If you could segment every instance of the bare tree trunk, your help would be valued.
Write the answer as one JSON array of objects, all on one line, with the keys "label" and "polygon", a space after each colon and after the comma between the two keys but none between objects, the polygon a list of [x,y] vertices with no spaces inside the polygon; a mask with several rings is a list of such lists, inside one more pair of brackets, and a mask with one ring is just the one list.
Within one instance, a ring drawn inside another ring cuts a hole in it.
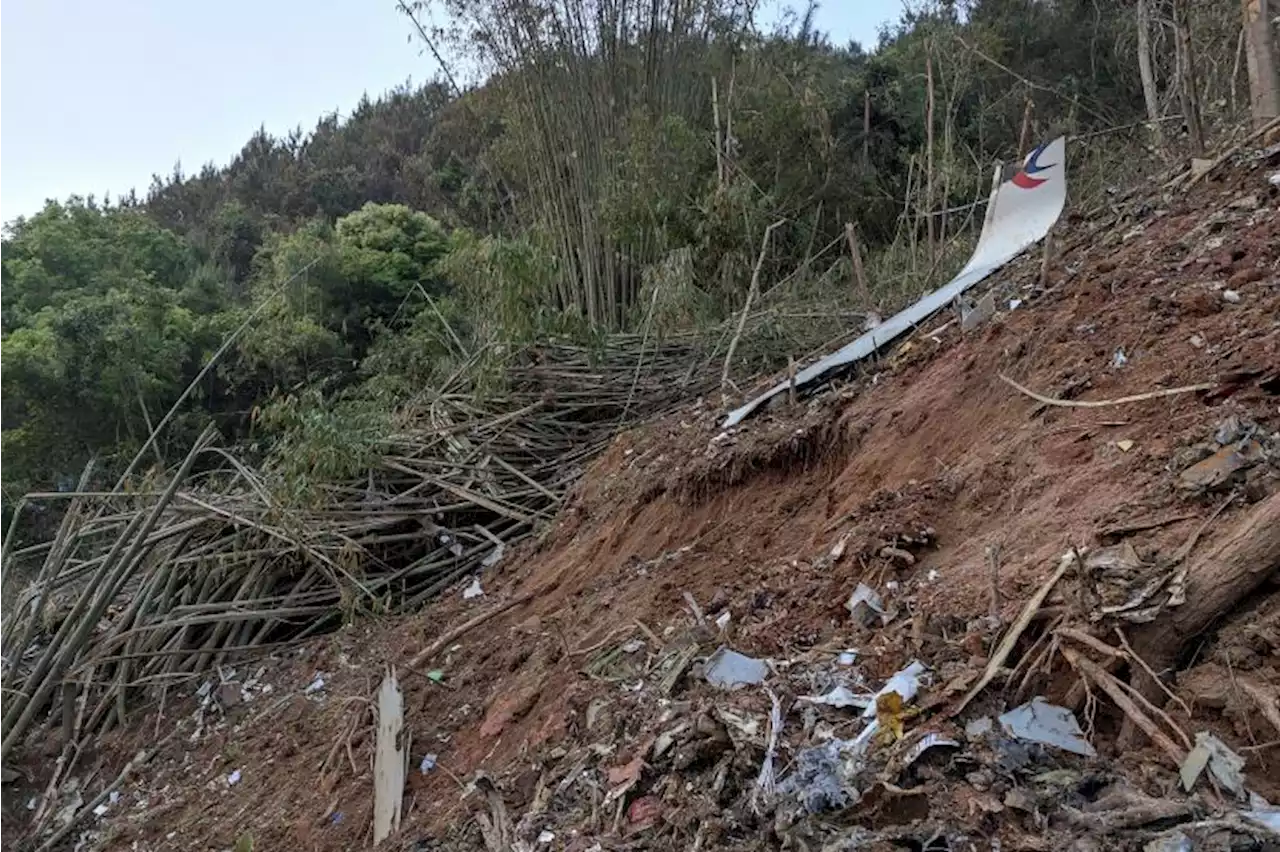
[{"label": "bare tree trunk", "polygon": [[933,214],[934,196],[934,89],[933,66],[930,43],[926,57],[927,100],[926,105],[926,178],[925,201],[926,229],[930,262],[935,260],[935,226]]},{"label": "bare tree trunk", "polygon": [[1137,32],[1138,62],[1149,125],[1156,145],[1162,147],[1164,143],[1160,119],[1159,101],[1151,59],[1150,34],[1150,0],[1137,0]]},{"label": "bare tree trunk", "polygon": [[1196,85],[1195,65],[1192,52],[1190,27],[1187,15],[1186,0],[1173,0],[1173,14],[1180,97],[1184,119],[1186,124],[1193,154],[1200,155],[1204,154],[1205,144],[1199,109],[1199,100]]},{"label": "bare tree trunk", "polygon": [[1019,139],[1018,160],[1023,160],[1029,152],[1029,144],[1031,120],[1033,108],[1033,102],[1032,97],[1028,96],[1025,103]]},{"label": "bare tree trunk", "polygon": [[852,265],[856,295],[860,303],[859,307],[869,310],[874,307],[870,293],[861,256],[859,243],[853,223],[845,223],[846,238]]},{"label": "bare tree trunk", "polygon": [[711,90],[715,136],[717,171],[717,188],[722,190],[725,180],[723,155],[724,147],[720,115],[717,81],[714,74],[711,79]]},{"label": "bare tree trunk", "polygon": [[1274,0],[1242,0],[1247,63],[1251,98],[1251,109],[1254,125],[1259,127],[1280,114],[1280,72],[1277,67],[1276,47],[1271,31],[1270,18],[1277,13]]},{"label": "bare tree trunk", "polygon": [[871,119],[871,109],[869,88],[864,93],[863,139],[862,153],[863,165],[864,169],[869,169],[870,162],[869,155],[869,142]]}]

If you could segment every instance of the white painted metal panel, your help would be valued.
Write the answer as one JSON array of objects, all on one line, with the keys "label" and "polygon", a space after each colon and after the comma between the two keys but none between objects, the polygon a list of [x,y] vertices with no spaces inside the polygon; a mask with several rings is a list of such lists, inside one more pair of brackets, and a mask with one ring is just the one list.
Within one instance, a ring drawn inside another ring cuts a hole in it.
[{"label": "white painted metal panel", "polygon": [[[799,372],[794,379],[798,388],[831,371],[865,358],[951,303],[955,298],[1046,236],[1061,214],[1066,199],[1065,138],[1060,137],[1032,151],[1022,167],[1011,179],[1000,184],[992,194],[983,229],[973,255],[958,275],[945,285],[838,350]],[[734,427],[771,398],[787,390],[790,384],[788,379],[730,413],[722,428]]]}]

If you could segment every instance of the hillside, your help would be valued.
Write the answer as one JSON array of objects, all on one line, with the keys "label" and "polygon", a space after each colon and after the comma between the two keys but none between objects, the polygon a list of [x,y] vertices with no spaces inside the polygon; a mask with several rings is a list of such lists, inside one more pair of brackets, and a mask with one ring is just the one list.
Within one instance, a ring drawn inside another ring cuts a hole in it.
[{"label": "hillside", "polygon": [[[64,782],[52,812],[110,789],[120,794],[73,832],[99,849],[359,848],[370,836],[375,725],[370,703],[388,665],[404,690],[410,772],[402,822],[388,849],[638,848],[1006,849],[1271,848],[1276,812],[1231,792],[1228,772],[1181,790],[1178,764],[1205,731],[1241,757],[1248,792],[1280,801],[1274,765],[1280,683],[1280,396],[1280,189],[1267,179],[1280,168],[1280,152],[1251,145],[1203,178],[1125,195],[1062,226],[1046,276],[1030,255],[987,282],[1002,310],[969,333],[944,316],[897,347],[879,364],[792,408],[775,408],[730,434],[717,431],[723,406],[704,399],[619,436],[590,465],[550,529],[477,573],[484,596],[468,597],[463,576],[417,615],[359,621],[261,660],[223,664],[199,689],[189,684],[94,745],[81,789]],[[878,717],[905,734],[850,762],[831,747],[858,733],[860,714],[805,697],[873,691],[915,658],[925,665],[912,713]],[[1038,695],[1073,711],[1096,758],[1035,745],[980,722]],[[724,692],[705,682],[709,657],[721,644],[769,663],[764,686]],[[38,792],[60,741],[55,736],[18,766],[27,780],[6,788],[6,835],[24,818],[10,806]],[[844,603],[860,582],[877,591],[886,614],[869,625],[852,618]],[[147,760],[117,784],[107,783],[139,748]],[[922,736],[938,734],[954,742],[911,757]],[[993,655],[995,679],[960,707]],[[1041,404],[1002,378],[1066,403]],[[1163,685],[1143,684],[1149,666]]]},{"label": "hillside", "polygon": [[[144,196],[68,199],[6,226],[3,247],[2,831],[5,849],[353,849],[575,849],[1173,850],[1274,848],[1280,727],[1280,84],[1264,61],[1276,44],[1259,5],[1001,0],[910,3],[874,47],[831,44],[804,10],[765,32],[751,3],[442,0],[398,5],[408,30],[442,65],[439,81],[377,98],[280,139],[260,131],[228,165],[158,179]],[[871,343],[868,358],[808,382],[821,356]],[[778,393],[745,420],[724,419],[771,386]],[[951,280],[981,285],[949,305]]]},{"label": "hillside", "polygon": [[[831,45],[803,13],[777,32],[762,32],[733,1],[658,11],[641,2],[620,9],[622,41],[607,41],[609,21],[584,14],[565,28],[523,32],[542,0],[521,0],[528,15],[495,15],[491,3],[455,3],[460,27],[448,33],[422,31],[449,61],[477,62],[485,82],[463,89],[450,77],[415,90],[395,90],[279,139],[259,131],[226,166],[158,175],[150,189],[115,200],[70,198],[7,227],[4,242],[4,506],[6,527],[24,493],[69,492],[93,458],[93,487],[111,488],[139,453],[162,467],[174,464],[210,422],[291,492],[354,476],[389,429],[386,413],[407,405],[419,387],[440,385],[478,352],[560,336],[587,347],[609,334],[705,331],[735,316],[747,297],[763,231],[780,221],[760,266],[781,345],[733,366],[736,376],[781,366],[797,341],[787,315],[890,312],[964,260],[976,233],[991,163],[1026,153],[1029,139],[1080,136],[1091,181],[1074,187],[1081,205],[1202,144],[1173,114],[1145,129],[1133,18],[1119,6],[996,0],[912,8],[875,46]],[[1199,90],[1207,142],[1247,111],[1248,77],[1240,63],[1201,63]],[[1231,56],[1240,35],[1237,11],[1195,9],[1196,41],[1207,56]],[[1156,88],[1171,105],[1178,91],[1171,35],[1161,26],[1150,49]],[[869,285],[852,292],[846,226],[853,225]],[[23,542],[49,532],[57,511],[16,527]],[[1091,20],[1090,41],[1075,38],[1073,20]],[[298,461],[309,456],[352,460],[336,467]]]}]

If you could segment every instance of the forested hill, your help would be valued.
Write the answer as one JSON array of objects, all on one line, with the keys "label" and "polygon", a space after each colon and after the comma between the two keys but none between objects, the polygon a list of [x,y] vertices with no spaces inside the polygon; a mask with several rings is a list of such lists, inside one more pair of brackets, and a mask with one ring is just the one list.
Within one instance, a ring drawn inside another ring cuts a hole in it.
[{"label": "forested hill", "polygon": [[[871,299],[883,310],[928,285],[966,252],[992,163],[1056,133],[1087,135],[1136,124],[1146,115],[1132,7],[1094,0],[974,0],[933,4],[905,15],[873,51],[830,45],[803,14],[780,32],[758,32],[731,0],[660,9],[638,0],[617,3],[449,0],[456,31],[431,34],[445,54],[477,56],[489,82],[459,95],[451,80],[363,101],[346,118],[327,117],[308,133],[254,135],[228,166],[157,178],[146,193],[102,203],[74,197],[9,225],[3,244],[3,472],[6,511],[22,492],[72,486],[91,457],[104,482],[120,470],[232,331],[245,328],[181,406],[147,461],[168,464],[208,421],[287,474],[347,476],[386,429],[397,406],[486,347],[557,334],[585,337],[647,325],[657,330],[713,324],[742,305],[765,228],[779,220],[761,275],[787,298],[851,298],[843,236],[853,222],[872,274]],[[1197,107],[1209,126],[1247,110],[1247,79],[1233,56],[1240,28],[1238,8],[1195,3],[1188,20],[1197,54]],[[1140,163],[1198,142],[1175,120],[1156,135],[1140,129],[1102,135],[1072,155],[1096,166],[1072,185],[1077,194],[1122,180]],[[1150,36],[1157,110],[1179,112],[1171,1],[1156,9]]]}]

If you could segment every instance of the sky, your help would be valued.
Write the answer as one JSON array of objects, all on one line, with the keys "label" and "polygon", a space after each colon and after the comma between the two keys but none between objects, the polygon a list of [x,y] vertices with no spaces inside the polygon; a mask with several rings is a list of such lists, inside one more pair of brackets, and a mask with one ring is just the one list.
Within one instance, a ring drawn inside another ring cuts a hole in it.
[{"label": "sky", "polygon": [[[72,194],[116,197],[133,188],[144,194],[154,173],[169,174],[178,161],[189,175],[206,163],[227,164],[260,125],[277,136],[299,126],[308,131],[322,115],[348,112],[366,92],[372,97],[406,81],[425,82],[435,75],[436,65],[409,36],[412,28],[391,0],[233,0],[199,4],[182,0],[59,0],[4,0],[0,32],[0,222],[39,211],[48,197],[62,199]],[[900,15],[902,0],[826,0],[815,17],[835,45],[854,40],[874,46],[880,26]],[[761,16],[777,18],[777,2]]]}]

